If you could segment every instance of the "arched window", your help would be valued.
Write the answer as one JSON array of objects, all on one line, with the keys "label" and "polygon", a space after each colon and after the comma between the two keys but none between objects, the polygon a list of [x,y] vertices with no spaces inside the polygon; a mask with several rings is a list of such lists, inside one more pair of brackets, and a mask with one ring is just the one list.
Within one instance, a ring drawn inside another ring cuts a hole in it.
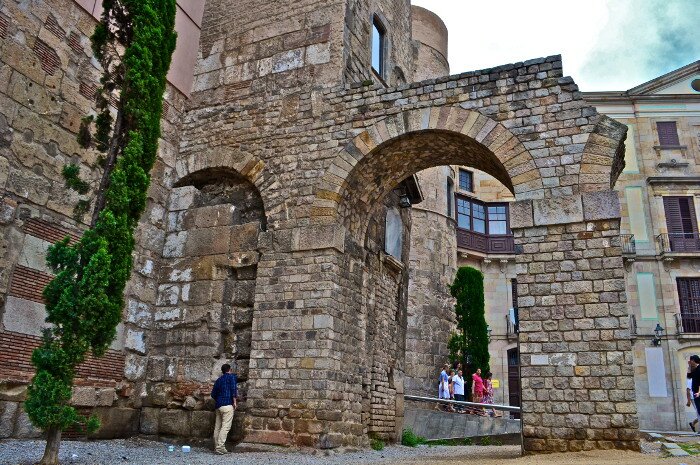
[{"label": "arched window", "polygon": [[394,257],[400,261],[402,257],[403,224],[399,210],[395,207],[387,210],[385,226],[385,252]]}]

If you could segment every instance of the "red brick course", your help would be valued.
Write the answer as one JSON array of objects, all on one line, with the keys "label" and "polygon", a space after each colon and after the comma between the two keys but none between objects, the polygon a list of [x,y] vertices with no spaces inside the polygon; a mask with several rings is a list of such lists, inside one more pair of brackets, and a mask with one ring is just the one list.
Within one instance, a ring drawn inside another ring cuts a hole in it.
[{"label": "red brick course", "polygon": [[0,15],[0,38],[6,39],[9,26],[9,22],[7,18],[5,17]]},{"label": "red brick course", "polygon": [[43,294],[43,290],[54,276],[20,265],[16,265],[12,276],[8,295],[44,304]]},{"label": "red brick course", "polygon": [[25,233],[49,242],[55,243],[63,239],[69,235],[71,239],[70,243],[72,244],[76,242],[80,239],[80,235],[61,227],[43,220],[35,218],[31,218],[25,222],[23,228]]},{"label": "red brick course", "polygon": [[52,75],[61,67],[61,61],[55,50],[47,44],[39,39],[35,39],[34,52],[40,60],[41,66],[42,68],[47,74]]},{"label": "red brick course", "polygon": [[[31,353],[41,342],[41,337],[12,332],[0,331],[0,381],[10,380],[24,382],[28,382],[34,374],[34,368],[31,364]],[[108,350],[104,357],[98,358],[90,356],[82,364],[78,366],[75,384],[78,385],[100,387],[114,387],[123,377],[125,357],[122,352],[114,350]]]},{"label": "red brick course", "polygon": [[63,40],[65,37],[65,31],[61,28],[56,19],[53,15],[49,14],[46,20],[45,24],[45,28],[58,38]]}]

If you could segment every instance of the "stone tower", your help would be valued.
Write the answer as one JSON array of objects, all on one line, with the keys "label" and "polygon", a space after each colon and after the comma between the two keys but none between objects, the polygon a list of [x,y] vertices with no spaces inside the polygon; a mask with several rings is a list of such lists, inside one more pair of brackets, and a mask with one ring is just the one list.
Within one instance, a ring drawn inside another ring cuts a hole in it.
[{"label": "stone tower", "polygon": [[[412,221],[406,339],[406,371],[405,390],[407,394],[422,395],[435,395],[436,371],[448,358],[447,342],[455,323],[453,304],[448,287],[456,273],[457,253],[455,223],[453,216],[454,170],[449,166],[440,166],[416,173],[423,193],[423,202],[412,207]],[[422,7],[412,6],[412,31],[414,42],[414,80],[432,79],[449,75],[449,65],[447,59],[447,28],[438,16]]]}]

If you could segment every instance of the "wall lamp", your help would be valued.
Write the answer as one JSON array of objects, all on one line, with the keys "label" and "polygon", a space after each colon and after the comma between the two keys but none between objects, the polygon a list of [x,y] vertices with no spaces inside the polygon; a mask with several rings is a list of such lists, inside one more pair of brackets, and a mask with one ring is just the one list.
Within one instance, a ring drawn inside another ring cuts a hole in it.
[{"label": "wall lamp", "polygon": [[407,208],[411,207],[412,203],[408,195],[404,193],[400,195],[399,202],[399,206],[402,208]]},{"label": "wall lamp", "polygon": [[661,342],[661,338],[665,329],[660,326],[660,323],[657,323],[655,330],[654,328],[654,333],[655,335],[652,341],[653,346],[659,346]]},{"label": "wall lamp", "polygon": [[488,342],[491,342],[491,337],[492,329],[487,324],[487,330],[486,328],[487,334],[487,338]]}]

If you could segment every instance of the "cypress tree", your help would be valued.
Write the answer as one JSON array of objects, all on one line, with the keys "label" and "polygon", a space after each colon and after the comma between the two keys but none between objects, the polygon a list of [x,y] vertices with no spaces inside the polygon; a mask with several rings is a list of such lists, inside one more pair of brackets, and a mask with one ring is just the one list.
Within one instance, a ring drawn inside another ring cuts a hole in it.
[{"label": "cypress tree", "polygon": [[[84,146],[95,146],[102,154],[102,177],[96,189],[90,227],[73,246],[66,237],[48,250],[47,262],[56,275],[43,291],[49,327],[44,333],[41,345],[33,352],[32,361],[37,370],[29,387],[25,408],[32,423],[47,432],[47,444],[41,464],[57,464],[62,430],[78,425],[92,432],[100,426],[95,417],[84,418],[69,404],[76,368],[90,353],[98,357],[103,355],[115,337],[124,302],[123,293],[132,268],[133,232],[145,207],[151,169],[156,158],[166,78],[176,40],[174,29],[176,0],[103,0],[103,14],[92,36],[92,50],[104,69],[100,87],[96,95],[97,115],[85,117],[77,139]],[[81,179],[78,165],[67,165],[63,171],[67,186],[85,197],[90,190],[91,185]],[[89,209],[90,200],[82,197],[73,213],[80,219]]]},{"label": "cypress tree", "polygon": [[[466,373],[467,359],[475,371],[479,367],[483,373],[490,371],[489,360],[487,324],[485,318],[485,308],[483,275],[480,271],[470,267],[459,267],[454,281],[450,288],[450,293],[456,299],[455,308],[457,323],[457,332],[451,336],[448,346],[453,361],[461,360]],[[471,379],[467,379],[469,385]]]}]

